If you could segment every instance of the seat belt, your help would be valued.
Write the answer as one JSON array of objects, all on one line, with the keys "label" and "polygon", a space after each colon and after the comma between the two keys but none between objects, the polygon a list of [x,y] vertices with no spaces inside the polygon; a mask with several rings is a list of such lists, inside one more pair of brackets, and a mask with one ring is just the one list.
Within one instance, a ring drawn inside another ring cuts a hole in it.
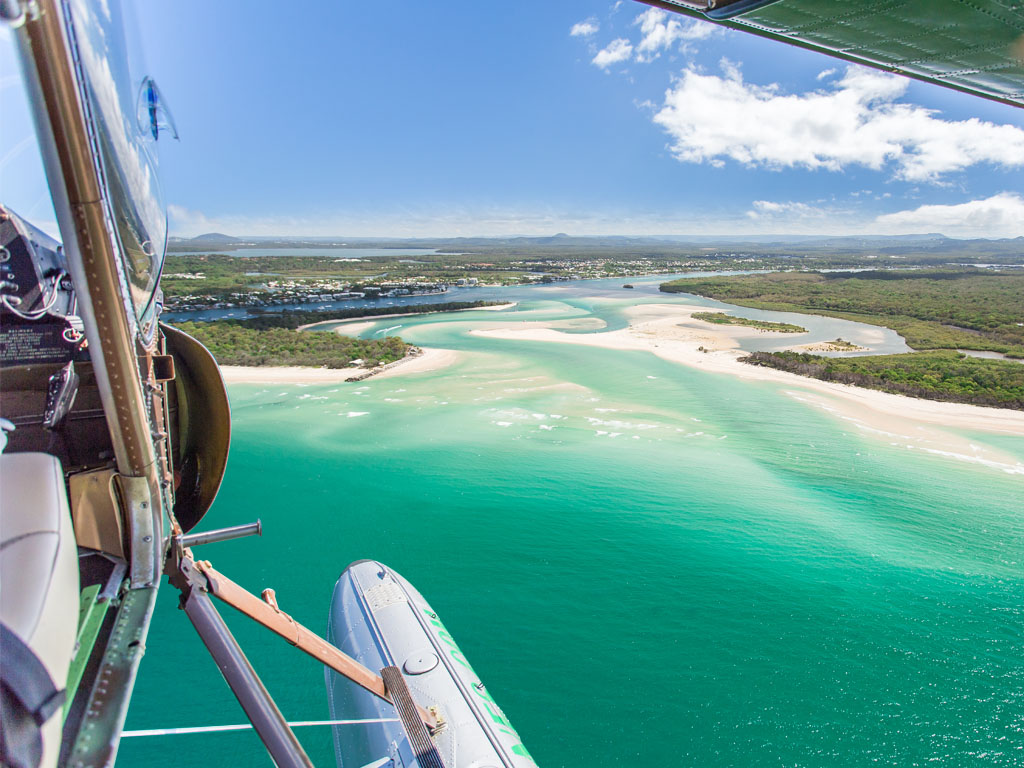
[{"label": "seat belt", "polygon": [[5,625],[0,622],[0,711],[0,762],[13,768],[36,768],[41,761],[43,748],[41,728],[65,702],[65,691],[56,688],[41,660],[22,639]]}]

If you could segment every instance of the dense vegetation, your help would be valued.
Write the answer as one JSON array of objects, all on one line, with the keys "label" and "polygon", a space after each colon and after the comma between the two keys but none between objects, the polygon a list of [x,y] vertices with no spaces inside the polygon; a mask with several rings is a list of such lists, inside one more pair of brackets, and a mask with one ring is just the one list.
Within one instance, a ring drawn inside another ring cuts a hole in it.
[{"label": "dense vegetation", "polygon": [[742,360],[753,364],[766,366],[824,380],[856,385],[914,397],[1024,410],[1024,365],[1017,362],[974,358],[952,351],[939,351],[894,355],[830,358],[787,351],[770,353],[754,352]]},{"label": "dense vegetation", "polygon": [[363,359],[369,364],[394,362],[405,356],[408,348],[399,336],[372,340],[363,340],[332,333],[301,332],[285,328],[257,329],[241,325],[246,321],[218,321],[214,322],[182,322],[174,325],[201,342],[209,349],[220,364],[246,366],[305,366],[335,368],[347,367],[352,360]]},{"label": "dense vegetation", "polygon": [[662,291],[693,293],[755,308],[820,314],[889,327],[901,334],[910,346],[920,351],[911,354],[831,358],[793,352],[753,353],[744,361],[818,378],[924,398],[1020,409],[1024,408],[1024,365],[1015,362],[972,358],[954,351],[958,349],[986,350],[1024,359],[1024,273],[963,269],[820,273],[797,272],[679,280],[662,285]]},{"label": "dense vegetation", "polygon": [[761,330],[791,333],[805,333],[807,329],[793,324],[756,320],[725,314],[727,313],[697,312],[692,314],[692,318],[718,324],[736,325],[756,328]]},{"label": "dense vegetation", "polygon": [[409,347],[398,337],[369,340],[358,339],[331,332],[300,332],[296,330],[301,326],[322,321],[410,313],[443,312],[494,305],[502,302],[477,301],[337,310],[317,312],[292,311],[265,313],[246,319],[223,319],[211,322],[181,322],[174,325],[199,340],[209,349],[220,364],[247,366],[306,366],[336,368],[347,367],[352,360],[363,359],[369,364],[388,363],[403,358]]},{"label": "dense vegetation", "polygon": [[725,277],[685,279],[663,284],[662,291],[694,293],[754,308],[815,313],[889,327],[901,334],[914,349],[971,349],[1001,352],[1013,357],[1024,357],[1024,275],[1019,272],[960,269],[952,270],[877,271],[853,273],[793,272]]}]

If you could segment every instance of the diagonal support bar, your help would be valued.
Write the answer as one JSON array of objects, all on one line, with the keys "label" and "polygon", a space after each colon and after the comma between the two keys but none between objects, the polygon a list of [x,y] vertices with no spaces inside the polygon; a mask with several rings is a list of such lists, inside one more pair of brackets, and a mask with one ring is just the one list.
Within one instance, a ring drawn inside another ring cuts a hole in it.
[{"label": "diagonal support bar", "polygon": [[[279,609],[275,601],[265,602],[220,573],[207,561],[197,561],[194,567],[206,577],[209,593],[266,627],[293,645],[345,677],[389,703],[394,702],[381,677],[344,653]],[[419,717],[431,733],[436,731],[439,724],[435,715],[416,704]]]},{"label": "diagonal support bar", "polygon": [[210,597],[201,589],[193,588],[188,591],[183,608],[210,652],[223,676],[233,691],[276,765],[282,768],[312,768],[312,764],[294,734],[217,611]]}]

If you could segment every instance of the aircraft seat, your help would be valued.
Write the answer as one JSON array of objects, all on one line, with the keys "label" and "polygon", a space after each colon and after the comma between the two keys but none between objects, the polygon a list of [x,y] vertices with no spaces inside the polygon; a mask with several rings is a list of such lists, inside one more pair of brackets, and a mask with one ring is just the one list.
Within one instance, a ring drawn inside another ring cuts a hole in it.
[{"label": "aircraft seat", "polygon": [[[79,575],[77,549],[61,463],[56,457],[41,453],[0,453],[0,614],[4,662],[0,667],[3,688],[3,759],[17,765],[55,766],[59,755],[63,722],[63,695],[50,695],[64,690],[76,643],[79,598]],[[26,700],[45,703],[35,710],[21,706]],[[45,670],[53,687],[48,687],[40,670]]]}]

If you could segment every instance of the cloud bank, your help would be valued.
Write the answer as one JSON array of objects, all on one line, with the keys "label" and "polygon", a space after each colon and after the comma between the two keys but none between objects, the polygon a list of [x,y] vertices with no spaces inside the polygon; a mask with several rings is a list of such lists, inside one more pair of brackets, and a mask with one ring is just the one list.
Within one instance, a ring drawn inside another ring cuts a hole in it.
[{"label": "cloud bank", "polygon": [[851,235],[941,233],[954,238],[1009,238],[1024,236],[1024,197],[1015,192],[1004,192],[988,198],[949,204],[935,204],[879,215],[864,213],[857,208],[831,201],[787,201],[755,200],[748,211],[698,210],[689,205],[683,210],[574,210],[545,207],[460,207],[409,209],[391,211],[349,211],[311,215],[208,215],[176,205],[170,206],[171,234],[190,237],[214,231],[237,236],[384,237],[429,237],[547,235],[560,231],[580,235],[679,235],[780,234]]},{"label": "cloud bank", "polygon": [[917,208],[878,216],[874,222],[874,231],[887,234],[898,234],[928,232],[939,232],[952,237],[971,237],[1008,238],[1024,236],[1024,197],[1017,193],[1005,192],[984,199],[949,205],[924,205]]},{"label": "cloud bank", "polygon": [[823,169],[837,172],[854,165],[879,170],[892,166],[894,178],[914,182],[939,183],[944,175],[984,162],[1007,169],[1024,166],[1024,129],[977,120],[949,121],[936,117],[934,111],[895,101],[906,91],[908,80],[858,67],[849,67],[844,77],[826,89],[799,94],[785,94],[775,85],[761,86],[745,82],[737,66],[723,60],[723,76],[702,74],[688,67],[666,92],[663,105],[652,119],[671,137],[670,150],[678,161],[722,165],[728,158],[750,167]]}]

